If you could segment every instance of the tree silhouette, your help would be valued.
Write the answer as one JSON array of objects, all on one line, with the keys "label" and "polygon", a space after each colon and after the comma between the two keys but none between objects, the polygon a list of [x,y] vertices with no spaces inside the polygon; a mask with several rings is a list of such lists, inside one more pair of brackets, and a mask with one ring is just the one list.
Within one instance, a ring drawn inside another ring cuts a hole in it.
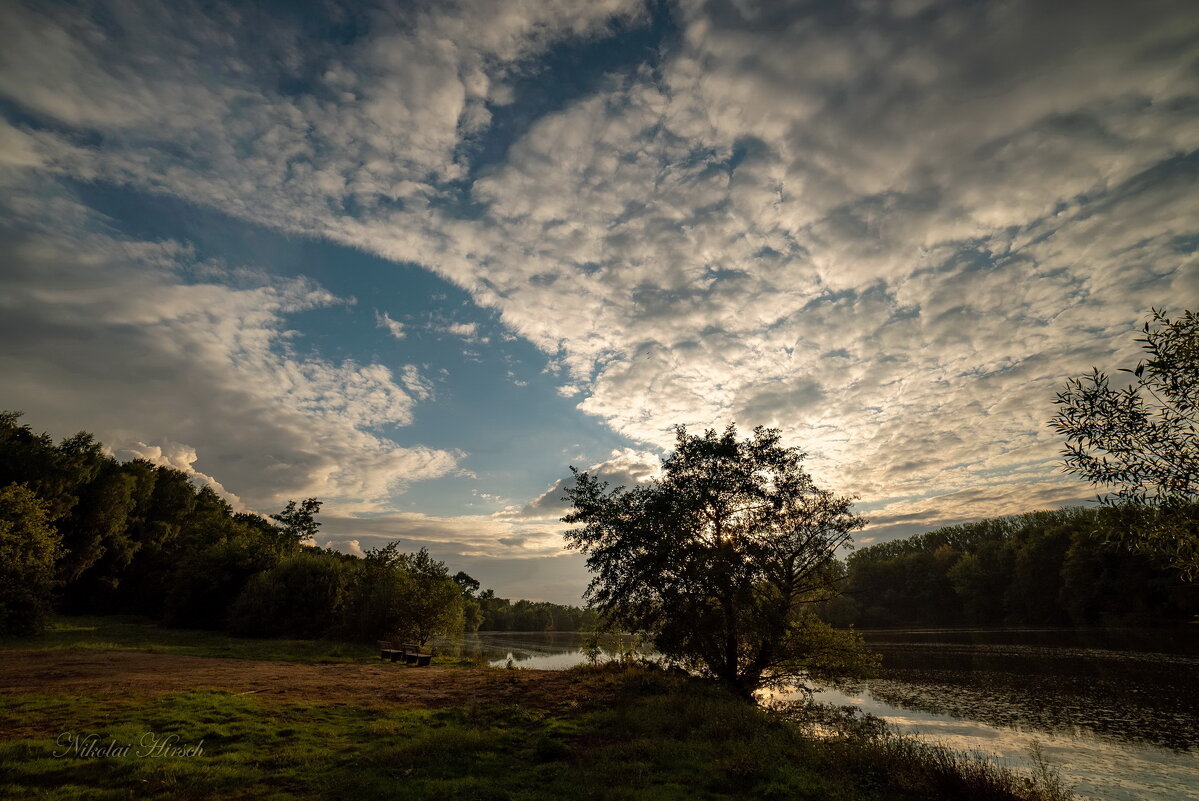
[{"label": "tree silhouette", "polygon": [[1071,379],[1055,400],[1059,410],[1049,424],[1067,440],[1062,454],[1066,470],[1100,486],[1114,488],[1114,492],[1100,500],[1113,508],[1113,531],[1122,535],[1130,545],[1168,552],[1178,568],[1191,578],[1199,576],[1199,423],[1199,317],[1189,310],[1174,321],[1155,308],[1139,339],[1146,356],[1135,367],[1120,370],[1133,376],[1133,382],[1122,388],[1113,387],[1108,376],[1096,368],[1089,376]]},{"label": "tree silhouette", "polygon": [[297,542],[315,539],[321,524],[315,520],[315,515],[319,512],[322,502],[315,498],[308,498],[297,504],[296,500],[290,500],[284,509],[278,514],[271,514],[270,518],[278,522],[281,533]]},{"label": "tree silhouette", "polygon": [[575,483],[565,493],[574,508],[562,521],[580,526],[565,533],[568,545],[585,553],[594,576],[586,595],[614,626],[650,634],[658,650],[673,662],[717,679],[745,697],[762,686],[783,686],[834,673],[864,673],[872,663],[855,635],[826,627],[809,609],[838,593],[834,556],[864,521],[850,512],[851,500],[816,487],[801,466],[802,452],[782,445],[780,431],[756,428],[753,437],[739,442],[731,425],[721,434],[688,435],[682,426],[677,429],[676,451],[663,464],[663,476],[633,487],[607,491],[607,484],[588,474],[575,471]]}]

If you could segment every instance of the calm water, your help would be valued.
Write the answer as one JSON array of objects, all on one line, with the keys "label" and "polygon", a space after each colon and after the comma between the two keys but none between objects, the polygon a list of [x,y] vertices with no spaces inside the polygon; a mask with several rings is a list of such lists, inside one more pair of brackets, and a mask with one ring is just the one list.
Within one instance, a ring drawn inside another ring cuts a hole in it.
[{"label": "calm water", "polygon": [[[816,694],[816,701],[856,707],[883,718],[902,730],[957,749],[985,752],[1015,767],[1028,767],[1028,751],[1035,741],[1081,797],[1114,801],[1199,800],[1199,630],[928,630],[863,632],[871,646],[884,656],[884,674],[853,691],[830,688]],[[585,662],[581,635],[573,633],[496,633],[476,634],[442,648],[489,659],[492,664],[544,669],[562,669]],[[601,642],[607,655],[629,645],[629,640]]]}]

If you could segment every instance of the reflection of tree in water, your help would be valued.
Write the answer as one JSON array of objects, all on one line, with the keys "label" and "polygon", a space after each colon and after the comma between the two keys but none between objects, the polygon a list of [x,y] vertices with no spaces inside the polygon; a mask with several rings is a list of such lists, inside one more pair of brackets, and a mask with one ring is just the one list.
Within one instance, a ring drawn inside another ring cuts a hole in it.
[{"label": "reflection of tree in water", "polygon": [[[582,632],[481,632],[477,634],[439,641],[437,645],[440,653],[456,656],[495,662],[510,659],[517,664],[541,657],[564,656],[577,656],[580,663],[586,661],[584,655],[585,647],[596,635]],[[642,655],[652,653],[641,640],[627,635],[605,633],[598,635],[599,661],[606,661],[631,651]]]},{"label": "reflection of tree in water", "polygon": [[576,652],[581,648],[581,634],[573,632],[539,632],[526,634],[505,632],[501,634],[491,635],[485,633],[444,640],[438,643],[442,652],[450,655],[491,660],[511,658],[518,662],[538,656],[561,655]]},{"label": "reflection of tree in water", "polygon": [[1102,739],[1117,742],[1142,742],[1181,751],[1199,749],[1199,700],[1195,696],[1195,671],[1179,670],[1172,682],[1134,683],[1107,678],[1010,672],[885,669],[883,678],[869,681],[869,691],[879,701],[900,708],[979,721],[998,726],[1027,727],[1070,734],[1083,729]]}]

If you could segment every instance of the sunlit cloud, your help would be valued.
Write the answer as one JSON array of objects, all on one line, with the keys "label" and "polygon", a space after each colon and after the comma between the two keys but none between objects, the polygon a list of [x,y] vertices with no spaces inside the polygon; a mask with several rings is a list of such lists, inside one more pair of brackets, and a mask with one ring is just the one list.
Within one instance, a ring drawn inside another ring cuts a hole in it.
[{"label": "sunlit cloud", "polygon": [[[21,397],[44,400],[44,416],[65,425],[95,405],[50,388],[76,387],[106,405],[88,418],[123,447],[184,448],[189,468],[255,507],[306,493],[326,495],[347,539],[355,513],[420,514],[416,481],[459,475],[473,443],[426,439],[422,411],[456,400],[438,387],[444,365],[392,350],[443,337],[478,365],[515,337],[539,348],[558,394],[614,433],[643,466],[671,447],[674,426],[779,426],[821,482],[860,497],[877,537],[990,515],[1083,501],[1094,492],[1058,471],[1051,399],[1066,376],[1134,361],[1136,326],[1151,306],[1182,307],[1199,295],[1197,192],[1199,16],[1189,2],[1060,4],[928,2],[851,5],[563,3],[456,3],[328,12],[356,36],[318,38],[295,18],[231,5],[113,5],[105,22],[68,4],[15,5],[0,40],[0,95],[16,110],[0,128],[0,165],[8,187],[10,324],[39,342],[3,355]],[[470,293],[475,305],[447,316],[403,317],[367,283],[340,295],[305,279],[256,276],[254,264],[207,263],[186,242],[115,231],[72,189],[86,183],[178,199],[293,237],[315,237],[430,271]],[[553,517],[567,461],[552,474],[531,476],[510,511],[437,529],[462,554],[541,558],[556,548]],[[291,332],[305,314],[354,305],[373,315],[379,358],[342,358],[330,333],[325,352],[296,349]],[[571,85],[554,60],[602,46],[622,56],[571,65],[592,79]],[[632,481],[644,474],[599,450],[582,463]],[[527,375],[503,364],[499,380],[529,391]],[[656,37],[623,55],[621,42]],[[144,356],[114,364],[113,349]]]}]

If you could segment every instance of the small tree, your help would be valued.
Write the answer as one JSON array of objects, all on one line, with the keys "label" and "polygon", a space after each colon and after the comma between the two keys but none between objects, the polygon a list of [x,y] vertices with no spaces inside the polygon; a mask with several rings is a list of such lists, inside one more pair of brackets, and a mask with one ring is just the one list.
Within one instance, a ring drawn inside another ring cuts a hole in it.
[{"label": "small tree", "polygon": [[409,594],[404,605],[404,614],[399,633],[423,646],[434,636],[461,633],[464,625],[463,598],[461,589],[449,575],[445,563],[433,558],[425,548],[421,548],[417,553],[404,555],[402,565],[410,577]]},{"label": "small tree", "polygon": [[453,576],[453,581],[461,588],[463,608],[463,626],[464,632],[473,633],[478,630],[483,620],[482,606],[476,595],[481,586],[480,582],[462,570]]},{"label": "small tree", "polygon": [[49,507],[24,485],[13,484],[0,489],[0,635],[27,635],[41,632],[50,609],[51,593],[55,585],[55,564],[61,549],[61,538],[48,521]]},{"label": "small tree", "polygon": [[255,574],[249,578],[230,610],[228,627],[235,633],[252,636],[287,636],[309,638],[332,635],[341,623],[350,587],[360,566],[357,558],[332,551],[305,549],[285,557],[271,569]]},{"label": "small tree", "polygon": [[453,580],[461,589],[464,596],[473,598],[475,593],[479,590],[481,586],[480,582],[472,577],[464,571],[459,571],[453,576]]},{"label": "small tree", "polygon": [[315,540],[321,524],[315,520],[315,516],[320,510],[322,502],[315,498],[308,498],[297,504],[296,500],[290,500],[284,509],[278,514],[272,514],[268,517],[277,522],[281,534],[286,540],[298,543],[308,540]]},{"label": "small tree", "polygon": [[412,577],[403,566],[406,556],[400,552],[398,542],[392,542],[385,546],[367,550],[348,593],[342,634],[358,641],[368,641],[392,636],[403,629],[409,617],[410,601],[414,593]]},{"label": "small tree", "polygon": [[1134,367],[1121,370],[1134,376],[1132,382],[1120,390],[1111,386],[1108,376],[1096,369],[1088,376],[1072,379],[1054,401],[1060,409],[1049,424],[1067,440],[1062,453],[1066,471],[1080,476],[1095,485],[1114,488],[1115,492],[1099,500],[1112,507],[1113,530],[1131,545],[1169,554],[1176,566],[1190,579],[1199,575],[1199,317],[1189,310],[1174,321],[1155,308],[1139,340],[1147,356]]},{"label": "small tree", "polygon": [[562,521],[580,526],[565,533],[568,545],[585,553],[593,578],[586,595],[612,625],[651,636],[657,649],[673,662],[717,679],[747,698],[759,687],[791,685],[830,674],[863,675],[873,663],[854,633],[834,630],[817,619],[810,608],[839,592],[831,561],[864,521],[850,512],[851,500],[817,488],[800,465],[804,453],[781,445],[780,431],[758,427],[751,438],[739,442],[732,424],[721,435],[709,429],[703,436],[688,435],[682,426],[677,429],[676,451],[663,464],[663,476],[632,488],[607,489],[607,483],[575,470],[575,483],[565,493],[574,508]]}]

